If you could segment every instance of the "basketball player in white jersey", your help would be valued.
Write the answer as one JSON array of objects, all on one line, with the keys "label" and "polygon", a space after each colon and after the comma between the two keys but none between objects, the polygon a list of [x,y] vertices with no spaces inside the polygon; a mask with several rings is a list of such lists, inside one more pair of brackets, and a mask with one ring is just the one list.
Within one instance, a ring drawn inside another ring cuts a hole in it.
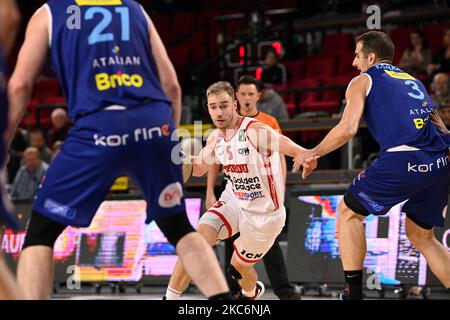
[{"label": "basketball player in white jersey", "polygon": [[[234,298],[241,300],[254,300],[260,298],[264,292],[264,284],[258,280],[254,266],[269,250],[285,224],[286,212],[283,203],[284,178],[281,171],[280,154],[296,157],[304,149],[266,125],[252,118],[239,116],[233,88],[228,82],[219,82],[210,86],[206,93],[209,113],[217,129],[210,134],[206,144],[197,157],[192,157],[194,176],[203,176],[218,163],[223,164],[224,172],[230,181],[219,200],[200,218],[198,232],[203,235],[210,245],[214,245],[220,240],[227,239],[240,231],[240,235],[234,243],[235,250],[233,254],[230,267],[227,272],[238,281],[242,289]],[[171,278],[164,299],[177,300],[190,281],[179,260],[178,260]],[[303,179],[317,166],[317,158],[305,160],[303,171]]]}]

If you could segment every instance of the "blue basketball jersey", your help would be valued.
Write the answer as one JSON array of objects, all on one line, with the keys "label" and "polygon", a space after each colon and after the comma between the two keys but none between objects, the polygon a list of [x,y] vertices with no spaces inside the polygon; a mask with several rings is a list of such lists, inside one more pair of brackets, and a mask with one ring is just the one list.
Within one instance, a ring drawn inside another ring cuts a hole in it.
[{"label": "blue basketball jersey", "polygon": [[47,3],[51,13],[51,36],[50,43],[52,60],[67,99],[69,114],[72,120],[106,107],[111,105],[134,106],[142,105],[152,100],[170,102],[169,98],[163,92],[149,41],[149,22],[142,8],[137,2],[130,0],[52,0]]},{"label": "blue basketball jersey", "polygon": [[429,96],[424,85],[418,80],[395,66],[388,64],[376,64],[365,72],[372,80],[371,90],[367,97],[364,114],[364,118],[372,135],[379,144],[382,152],[395,146],[406,145],[426,151],[438,152],[448,148],[448,138],[439,132],[428,118],[435,108],[435,104]]}]

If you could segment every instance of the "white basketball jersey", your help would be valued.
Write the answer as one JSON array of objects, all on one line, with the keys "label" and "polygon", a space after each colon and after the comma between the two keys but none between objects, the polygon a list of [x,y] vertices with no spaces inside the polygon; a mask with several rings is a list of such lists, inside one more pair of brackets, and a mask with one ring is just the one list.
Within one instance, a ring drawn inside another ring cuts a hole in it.
[{"label": "white basketball jersey", "polygon": [[228,176],[231,187],[240,207],[245,210],[255,213],[270,213],[278,210],[283,207],[284,198],[284,181],[281,168],[280,156],[278,152],[273,152],[270,156],[261,154],[248,138],[247,129],[250,123],[259,121],[248,117],[243,117],[239,128],[231,139],[227,142],[221,133],[218,136],[215,148],[215,152],[217,159],[223,166],[223,173]]}]

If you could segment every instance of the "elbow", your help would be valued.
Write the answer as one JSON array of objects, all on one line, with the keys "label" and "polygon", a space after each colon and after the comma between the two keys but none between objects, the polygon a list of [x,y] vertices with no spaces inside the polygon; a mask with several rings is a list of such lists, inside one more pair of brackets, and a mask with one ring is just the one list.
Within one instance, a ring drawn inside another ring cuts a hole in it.
[{"label": "elbow", "polygon": [[181,88],[179,82],[175,79],[174,79],[164,83],[163,88],[166,94],[173,99],[175,97],[181,97]]},{"label": "elbow", "polygon": [[348,124],[347,123],[344,127],[344,132],[343,136],[348,140],[352,139],[356,134],[358,130],[358,125]]},{"label": "elbow", "polygon": [[17,77],[14,77],[9,81],[8,86],[8,94],[11,98],[12,97],[19,95],[26,95],[31,93],[33,85],[32,83],[23,79],[21,79]]}]

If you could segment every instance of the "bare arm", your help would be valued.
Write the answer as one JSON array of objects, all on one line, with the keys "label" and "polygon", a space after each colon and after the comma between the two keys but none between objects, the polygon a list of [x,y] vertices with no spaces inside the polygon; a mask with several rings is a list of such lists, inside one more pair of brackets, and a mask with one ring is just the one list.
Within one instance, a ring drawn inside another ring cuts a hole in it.
[{"label": "bare arm", "polygon": [[[277,132],[265,124],[258,122],[254,122],[247,131],[250,142],[263,154],[269,154],[273,151],[279,152],[280,154],[282,165],[282,173],[286,181],[286,165],[284,155],[286,155],[295,158],[308,150],[296,144],[289,138]],[[317,167],[317,158],[312,158],[313,156],[307,158],[300,164],[304,168],[302,177],[304,178]]]},{"label": "bare arm", "polygon": [[350,83],[346,93],[346,98],[347,104],[345,108],[339,124],[331,130],[319,145],[313,149],[313,152],[321,157],[337,149],[348,142],[357,132],[364,109],[367,90],[370,82],[366,75],[360,75]]},{"label": "bare arm", "polygon": [[217,163],[215,156],[214,150],[217,140],[218,130],[215,130],[210,134],[208,138],[205,146],[200,152],[197,156],[191,156],[193,167],[193,175],[199,177],[205,175],[211,167]]},{"label": "bare arm", "polygon": [[287,155],[291,157],[295,157],[299,152],[306,150],[292,141],[291,139],[279,133],[270,127],[260,122],[253,122],[249,127],[247,133],[250,141],[260,152],[268,154],[274,151],[278,152],[283,155]]},{"label": "bare arm", "polygon": [[158,72],[162,88],[165,93],[172,101],[173,117],[176,128],[180,125],[181,118],[182,98],[181,88],[174,67],[169,58],[165,47],[151,19],[147,15],[149,24],[150,44],[151,44],[152,52]]},{"label": "bare arm", "polygon": [[32,93],[33,85],[35,80],[39,74],[45,61],[49,47],[48,20],[49,19],[47,9],[42,7],[36,11],[31,19],[26,30],[25,40],[20,50],[16,67],[8,85],[9,113],[9,125],[6,137],[9,146],[14,136],[17,127],[25,111]]}]

